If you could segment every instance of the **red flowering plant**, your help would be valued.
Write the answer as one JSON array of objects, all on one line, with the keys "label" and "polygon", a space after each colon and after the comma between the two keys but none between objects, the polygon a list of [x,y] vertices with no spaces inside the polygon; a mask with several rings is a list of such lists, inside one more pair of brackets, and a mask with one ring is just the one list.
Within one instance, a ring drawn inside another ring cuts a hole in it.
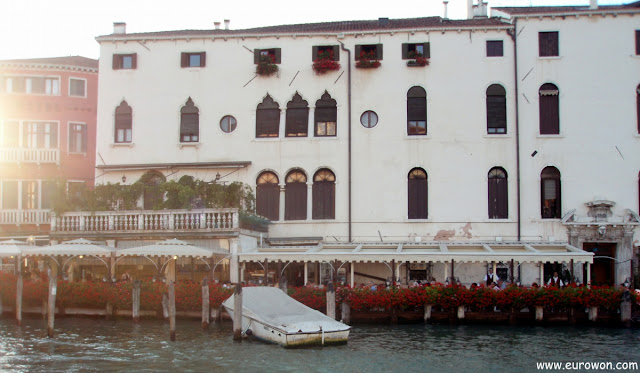
[{"label": "red flowering plant", "polygon": [[317,75],[321,75],[326,73],[330,71],[335,71],[339,70],[341,66],[340,63],[334,60],[334,54],[333,50],[324,50],[326,51],[319,52],[317,58],[313,62],[312,67],[316,74]]},{"label": "red flowering plant", "polygon": [[356,68],[378,68],[381,64],[377,58],[375,51],[366,52],[365,50],[361,50],[360,54],[356,59]]},{"label": "red flowering plant", "polygon": [[471,294],[469,306],[471,310],[476,311],[483,311],[492,310],[495,305],[496,307],[496,298],[497,292],[491,288],[481,286],[469,290]]},{"label": "red flowering plant", "polygon": [[216,309],[220,308],[223,302],[228,298],[234,293],[234,287],[224,287],[221,285],[213,282],[209,282],[209,299],[210,307]]},{"label": "red flowering plant", "polygon": [[7,305],[15,305],[16,293],[16,276],[13,274],[0,272],[0,296],[2,300],[2,304]]},{"label": "red flowering plant", "polygon": [[440,288],[440,295],[438,300],[438,304],[444,309],[449,309],[467,305],[471,304],[473,296],[472,291],[468,289],[463,286],[459,286],[455,284]]},{"label": "red flowering plant", "polygon": [[56,303],[59,306],[64,307],[87,308],[104,308],[110,297],[112,290],[112,285],[107,283],[99,282],[76,282],[60,281],[57,286]]},{"label": "red flowering plant", "polygon": [[278,71],[278,67],[275,62],[276,60],[275,55],[269,54],[261,54],[258,59],[258,62],[256,66],[256,74],[263,76],[270,76]]},{"label": "red flowering plant", "polygon": [[422,53],[414,51],[410,51],[408,55],[408,56],[411,59],[407,62],[407,66],[420,66],[420,67],[429,65],[429,58],[424,57]]},{"label": "red flowering plant", "polygon": [[516,286],[512,284],[505,289],[500,291],[495,292],[495,296],[496,306],[502,310],[506,311],[512,309],[520,310],[527,307],[527,302],[528,298],[525,294],[527,290]]},{"label": "red flowering plant", "polygon": [[[288,287],[288,295],[300,302],[311,308],[321,311],[326,310],[326,288],[306,287]],[[338,299],[336,299],[336,303],[339,304]]]}]

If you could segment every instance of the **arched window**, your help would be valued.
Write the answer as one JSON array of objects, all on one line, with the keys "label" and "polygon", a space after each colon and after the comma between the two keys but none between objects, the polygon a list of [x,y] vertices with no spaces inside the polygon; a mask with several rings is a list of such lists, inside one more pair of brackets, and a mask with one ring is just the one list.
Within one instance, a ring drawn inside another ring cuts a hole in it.
[{"label": "arched window", "polygon": [[285,220],[306,220],[307,214],[307,178],[305,174],[302,170],[297,169],[289,172],[285,180]]},{"label": "arched window", "polygon": [[497,84],[493,84],[487,88],[486,93],[487,134],[505,134],[507,128],[506,105],[506,92],[503,86]]},{"label": "arched window", "polygon": [[132,109],[124,99],[120,104],[115,111],[115,134],[114,143],[128,143],[132,142]]},{"label": "arched window", "polygon": [[559,134],[559,91],[558,87],[550,83],[546,83],[541,86],[539,90],[539,118],[540,134]]},{"label": "arched window", "polygon": [[286,137],[307,137],[308,131],[308,120],[309,110],[307,101],[302,99],[300,95],[296,92],[293,97],[292,100],[287,103],[286,120]]},{"label": "arched window", "polygon": [[180,135],[180,142],[199,142],[199,110],[194,104],[190,96],[187,101],[181,110]]},{"label": "arched window", "polygon": [[408,90],[407,95],[407,131],[408,135],[427,135],[427,128],[426,123],[427,119],[426,92],[423,87],[415,86]]},{"label": "arched window", "polygon": [[320,100],[316,101],[316,106],[314,114],[315,128],[315,136],[319,137],[336,136],[337,130],[337,104],[335,99],[331,98],[328,92],[325,91]]},{"label": "arched window", "polygon": [[261,216],[263,216],[272,221],[276,221],[279,220],[279,213],[280,191],[278,177],[273,172],[265,171],[258,176],[256,183],[257,184],[256,191],[256,213]]},{"label": "arched window", "polygon": [[278,103],[273,100],[268,93],[261,103],[257,105],[256,116],[256,138],[273,137],[279,137],[280,111]]},{"label": "arched window", "polygon": [[428,191],[427,174],[422,168],[413,168],[408,175],[408,219],[428,219]]},{"label": "arched window", "polygon": [[508,218],[508,191],[507,174],[505,170],[499,167],[495,167],[490,170],[488,174],[488,211],[489,219],[504,219]]},{"label": "arched window", "polygon": [[640,133],[640,86],[639,84],[636,90],[636,95],[637,113],[637,127],[639,135]]},{"label": "arched window", "polygon": [[147,171],[140,179],[143,185],[143,206],[145,210],[161,209],[162,202],[164,201],[164,193],[159,186],[166,181],[165,175],[157,171]]},{"label": "arched window", "polygon": [[550,166],[543,169],[541,173],[541,215],[543,219],[561,218],[561,192],[560,173],[557,168]]},{"label": "arched window", "polygon": [[315,173],[313,180],[313,186],[312,190],[313,194],[313,200],[312,219],[335,219],[335,175],[329,169],[321,169]]}]

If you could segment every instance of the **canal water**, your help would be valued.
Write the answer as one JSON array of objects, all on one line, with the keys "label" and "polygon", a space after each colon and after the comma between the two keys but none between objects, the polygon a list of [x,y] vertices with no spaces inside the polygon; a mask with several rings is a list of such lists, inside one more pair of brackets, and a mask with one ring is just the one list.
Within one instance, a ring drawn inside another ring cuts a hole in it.
[{"label": "canal water", "polygon": [[177,342],[168,342],[168,324],[158,320],[143,320],[138,325],[129,320],[102,320],[69,318],[56,320],[56,335],[54,339],[46,339],[46,320],[23,319],[23,327],[17,328],[14,321],[5,317],[0,320],[0,372],[475,372],[536,372],[536,362],[640,362],[640,329],[580,327],[566,327],[410,325],[354,325],[347,345],[340,346],[288,349],[251,340],[240,343],[232,342],[232,326],[228,321],[203,331],[198,321],[177,320]]}]

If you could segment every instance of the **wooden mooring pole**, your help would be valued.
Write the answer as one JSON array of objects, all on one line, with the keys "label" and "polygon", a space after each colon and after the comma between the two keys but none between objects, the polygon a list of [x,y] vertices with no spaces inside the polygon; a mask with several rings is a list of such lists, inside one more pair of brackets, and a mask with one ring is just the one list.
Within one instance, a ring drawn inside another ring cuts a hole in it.
[{"label": "wooden mooring pole", "polygon": [[169,316],[170,340],[174,341],[176,340],[175,323],[176,312],[175,301],[175,285],[174,281],[169,280],[168,287],[168,297],[169,302],[168,306]]},{"label": "wooden mooring pole", "polygon": [[16,263],[17,282],[16,293],[16,306],[15,310],[16,324],[21,327],[22,319],[22,304],[23,284],[23,280],[21,268],[21,258],[19,258]]},{"label": "wooden mooring pole", "polygon": [[329,282],[326,294],[326,315],[331,318],[335,320],[336,318],[336,297],[333,282]]},{"label": "wooden mooring pole", "polygon": [[48,304],[48,321],[47,334],[49,338],[53,338],[54,336],[55,308],[57,288],[57,282],[58,266],[54,259],[51,262],[51,269],[49,279]]},{"label": "wooden mooring pole", "polygon": [[343,301],[341,305],[341,310],[342,322],[346,324],[350,324],[351,323],[350,314],[350,305]]},{"label": "wooden mooring pole", "polygon": [[233,341],[241,341],[242,327],[242,288],[241,284],[236,284],[234,296],[234,305],[233,328],[233,334],[234,332]]},{"label": "wooden mooring pole", "polygon": [[208,279],[206,276],[202,281],[202,328],[204,329],[208,328],[210,321],[210,303],[209,292]]},{"label": "wooden mooring pole", "polygon": [[138,322],[140,321],[139,313],[140,309],[140,282],[141,281],[137,280],[133,282],[132,297],[132,313],[133,321],[137,323]]}]

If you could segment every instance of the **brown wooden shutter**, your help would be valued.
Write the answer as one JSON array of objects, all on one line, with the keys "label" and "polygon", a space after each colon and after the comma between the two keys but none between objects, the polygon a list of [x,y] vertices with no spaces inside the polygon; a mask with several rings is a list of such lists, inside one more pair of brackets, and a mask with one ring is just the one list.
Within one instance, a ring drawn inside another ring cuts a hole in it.
[{"label": "brown wooden shutter", "polygon": [[557,95],[545,95],[540,97],[540,134],[559,134],[559,104]]},{"label": "brown wooden shutter", "polygon": [[361,52],[361,45],[355,45],[354,54],[354,59],[357,60],[360,58]]},{"label": "brown wooden shutter", "polygon": [[381,44],[377,44],[376,47],[376,58],[379,60],[383,60],[383,45]]},{"label": "brown wooden shutter", "polygon": [[501,134],[506,133],[506,92],[502,86],[495,84],[487,89],[486,103],[487,127],[487,132],[490,134],[500,133]]},{"label": "brown wooden shutter", "polygon": [[408,179],[408,219],[428,219],[428,188],[427,179]]},{"label": "brown wooden shutter", "polygon": [[336,45],[332,47],[333,49],[334,57],[334,61],[339,61],[340,59],[340,47],[337,45]]},{"label": "brown wooden shutter", "polygon": [[426,98],[422,97],[409,97],[407,103],[407,117],[409,121],[426,121]]},{"label": "brown wooden shutter", "polygon": [[315,181],[312,188],[313,196],[313,202],[312,219],[335,219],[335,183],[331,181]]},{"label": "brown wooden shutter", "polygon": [[189,65],[189,57],[188,53],[181,52],[181,67],[188,67]]},{"label": "brown wooden shutter", "polygon": [[426,58],[430,58],[430,44],[431,43],[427,42],[423,44],[424,52],[424,57]]},{"label": "brown wooden shutter", "polygon": [[132,69],[136,69],[137,67],[137,54],[135,53],[133,54],[132,55]]},{"label": "brown wooden shutter", "polygon": [[281,64],[281,48],[275,48],[275,63],[277,64]]},{"label": "brown wooden shutter", "polygon": [[307,187],[306,183],[301,182],[287,183],[285,189],[285,220],[305,220],[307,212]]},{"label": "brown wooden shutter", "polygon": [[254,64],[258,64],[259,63],[259,59],[261,54],[261,50],[259,49],[254,49]]},{"label": "brown wooden shutter", "polygon": [[261,184],[256,187],[256,213],[261,216],[263,216],[272,221],[276,221],[279,220],[279,207],[280,189],[278,184],[272,183],[274,184]]},{"label": "brown wooden shutter", "polygon": [[318,46],[312,46],[312,61],[315,61],[318,57]]},{"label": "brown wooden shutter", "polygon": [[637,108],[637,120],[638,132],[640,135],[640,84],[637,88],[636,94]]},{"label": "brown wooden shutter", "polygon": [[559,56],[558,32],[539,32],[539,56],[543,57],[550,56]]},{"label": "brown wooden shutter", "polygon": [[112,60],[112,69],[115,70],[120,69],[121,67],[121,59],[119,55],[115,54],[114,53]]},{"label": "brown wooden shutter", "polygon": [[508,218],[508,201],[507,178],[495,177],[493,178],[489,178],[488,183],[489,219],[504,219]]},{"label": "brown wooden shutter", "polygon": [[201,52],[200,55],[200,65],[201,67],[205,67],[206,65],[206,52]]},{"label": "brown wooden shutter", "polygon": [[640,30],[636,30],[635,33],[635,39],[636,51],[636,55],[640,55]]},{"label": "brown wooden shutter", "polygon": [[409,59],[408,54],[409,53],[408,51],[409,43],[403,43],[401,47],[402,47],[401,51],[402,59]]},{"label": "brown wooden shutter", "polygon": [[[294,108],[292,109],[287,109],[286,116],[286,135],[288,136],[292,135],[295,136],[306,137],[308,130],[308,116],[309,108]],[[304,133],[304,136],[300,135]]]}]

